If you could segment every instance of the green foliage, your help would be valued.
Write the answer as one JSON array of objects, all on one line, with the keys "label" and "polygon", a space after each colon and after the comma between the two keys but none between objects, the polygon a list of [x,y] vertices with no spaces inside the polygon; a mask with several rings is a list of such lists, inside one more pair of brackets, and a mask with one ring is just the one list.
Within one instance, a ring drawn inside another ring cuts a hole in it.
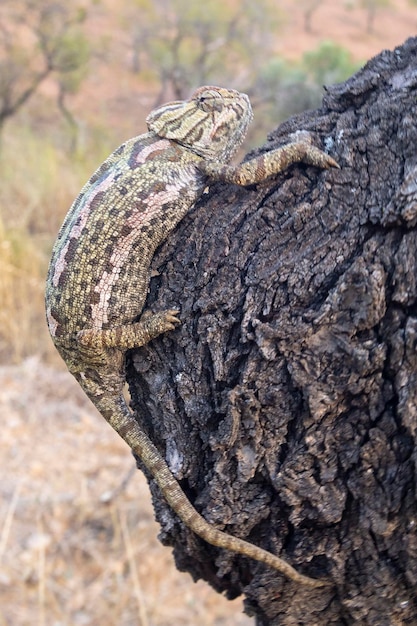
[{"label": "green foliage", "polygon": [[90,48],[87,40],[83,33],[75,31],[64,34],[60,41],[59,52],[57,56],[57,63],[61,69],[59,73],[58,80],[64,87],[66,92],[72,93],[76,93],[87,74],[90,55]]},{"label": "green foliage", "polygon": [[352,60],[352,58],[348,50],[337,44],[331,41],[322,41],[316,49],[305,53],[302,58],[301,65],[304,69],[308,77],[315,83],[320,85],[344,81],[359,68],[361,64]]},{"label": "green foliage", "polygon": [[76,6],[69,7],[65,0],[2,0],[0,7],[0,20],[2,24],[0,31],[0,130],[6,120],[16,114],[34,95],[43,81],[48,77],[54,77],[60,86],[60,94],[77,90],[86,74],[89,52],[87,41],[80,27],[86,18],[86,10]]},{"label": "green foliage", "polygon": [[279,57],[274,57],[261,68],[254,86],[254,95],[251,99],[255,110],[255,117],[254,122],[250,130],[251,134],[255,139],[254,143],[259,143],[262,139],[265,129],[275,127],[278,122],[294,114],[316,106],[318,101],[318,91],[316,86],[309,84],[306,73],[299,63],[291,63]]},{"label": "green foliage", "polygon": [[254,89],[255,95],[252,99],[257,109],[262,115],[264,123],[268,120],[268,125],[275,125],[278,121],[310,108],[319,107],[322,96],[323,85],[343,81],[359,69],[360,64],[353,61],[348,51],[339,45],[328,41],[319,44],[317,48],[304,54],[301,60],[297,62],[289,62],[280,57],[274,57],[264,64],[258,74]]},{"label": "green foliage", "polygon": [[361,0],[360,5],[361,3],[361,6],[368,10],[375,10],[379,8],[386,7],[390,5],[390,0]]},{"label": "green foliage", "polygon": [[211,82],[234,84],[239,75],[247,79],[249,74],[253,74],[272,47],[274,31],[280,23],[280,13],[272,0],[225,2],[221,0],[207,0],[203,3],[193,3],[186,0],[136,0],[135,7],[129,14],[129,21],[132,34],[135,71],[150,67],[162,86],[161,99],[173,95],[178,98],[184,98],[192,87]]}]

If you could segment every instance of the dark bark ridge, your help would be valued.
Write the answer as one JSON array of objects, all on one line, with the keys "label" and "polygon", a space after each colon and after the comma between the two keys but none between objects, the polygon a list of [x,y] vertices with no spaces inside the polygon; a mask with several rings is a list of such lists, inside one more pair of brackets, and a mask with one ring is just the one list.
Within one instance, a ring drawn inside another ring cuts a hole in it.
[{"label": "dark bark ridge", "polygon": [[280,146],[297,129],[309,130],[319,148],[324,146],[341,165],[341,171],[321,171],[302,165],[249,190],[216,183],[157,253],[154,266],[160,273],[152,281],[148,305],[157,309],[179,306],[182,327],[130,355],[127,368],[134,408],[197,510],[212,524],[278,554],[307,576],[329,578],[335,587],[315,591],[299,587],[260,564],[207,545],[183,527],[150,482],[163,543],[173,545],[177,566],[233,597],[244,592],[247,612],[257,615],[257,625],[330,624],[417,624],[417,510],[416,499],[417,371],[417,37],[393,51],[382,52],[346,83],[327,88],[321,109],[293,117],[272,133],[264,150]]}]

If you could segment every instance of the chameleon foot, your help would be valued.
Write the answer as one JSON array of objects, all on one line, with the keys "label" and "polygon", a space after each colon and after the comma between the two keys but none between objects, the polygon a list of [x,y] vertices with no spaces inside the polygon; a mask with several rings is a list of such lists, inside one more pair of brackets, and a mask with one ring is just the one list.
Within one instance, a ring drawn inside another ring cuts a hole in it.
[{"label": "chameleon foot", "polygon": [[304,142],[300,142],[305,148],[305,154],[302,160],[305,163],[321,168],[326,169],[335,168],[340,169],[339,164],[330,156],[318,148],[314,146]]},{"label": "chameleon foot", "polygon": [[159,335],[175,329],[181,322],[177,316],[179,312],[177,309],[169,309],[161,312],[155,313],[146,311],[138,322],[127,324],[113,328],[104,330],[96,329],[85,329],[77,333],[77,339],[80,345],[98,351],[108,348],[116,348],[120,350],[125,350],[143,346],[144,345]]}]

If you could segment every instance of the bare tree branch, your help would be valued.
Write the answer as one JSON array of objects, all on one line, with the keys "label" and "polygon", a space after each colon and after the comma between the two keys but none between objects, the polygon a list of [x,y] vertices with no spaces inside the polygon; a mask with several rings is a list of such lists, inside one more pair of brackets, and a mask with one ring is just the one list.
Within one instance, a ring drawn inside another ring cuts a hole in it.
[{"label": "bare tree branch", "polygon": [[80,70],[87,62],[86,48],[82,44],[82,38],[77,28],[86,16],[83,12],[73,8],[68,8],[67,4],[57,0],[3,0],[0,9],[0,129],[8,118],[16,114],[34,95],[43,81],[54,73],[64,86],[63,77]]}]

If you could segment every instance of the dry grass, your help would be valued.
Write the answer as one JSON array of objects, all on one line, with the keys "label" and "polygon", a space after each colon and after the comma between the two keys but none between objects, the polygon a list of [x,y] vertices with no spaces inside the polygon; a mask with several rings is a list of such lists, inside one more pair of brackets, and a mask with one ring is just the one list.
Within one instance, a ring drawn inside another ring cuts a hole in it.
[{"label": "dry grass", "polygon": [[242,600],[229,602],[217,594],[204,582],[194,584],[188,575],[176,571],[170,549],[162,547],[157,541],[158,527],[154,520],[147,486],[143,475],[136,471],[126,487],[117,495],[117,489],[134,464],[128,449],[89,405],[73,379],[65,372],[56,372],[32,358],[20,365],[0,368],[0,410],[3,426],[0,448],[1,467],[0,548],[0,625],[23,626],[31,624],[39,626],[171,626],[175,625],[224,626],[247,626],[254,622],[242,614]]},{"label": "dry grass", "polygon": [[22,358],[37,353],[48,359],[54,353],[46,329],[44,311],[44,291],[45,277],[52,244],[65,214],[87,177],[94,170],[108,150],[100,145],[88,152],[88,158],[71,157],[55,146],[52,140],[31,131],[23,125],[5,133],[0,152],[0,168],[2,179],[0,193],[0,362],[20,362]]},{"label": "dry grass", "polygon": [[[25,231],[17,229],[7,231],[0,215],[0,299],[1,303],[0,314],[0,358],[16,361],[31,352],[39,351],[39,334],[32,331],[41,327],[41,318],[43,307],[44,274],[45,262],[41,254]],[[45,335],[41,342],[46,345]]]}]

